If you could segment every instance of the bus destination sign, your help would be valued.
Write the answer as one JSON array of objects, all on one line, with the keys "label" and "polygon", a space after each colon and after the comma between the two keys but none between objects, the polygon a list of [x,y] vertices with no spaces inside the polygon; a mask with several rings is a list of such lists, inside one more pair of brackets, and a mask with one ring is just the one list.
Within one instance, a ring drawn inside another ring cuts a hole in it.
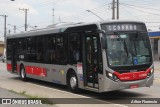
[{"label": "bus destination sign", "polygon": [[106,24],[108,25],[102,25],[102,30],[104,27],[105,30],[110,31],[133,31],[144,30],[142,31],[146,30],[145,26],[144,25],[136,24],[108,24],[110,25]]}]

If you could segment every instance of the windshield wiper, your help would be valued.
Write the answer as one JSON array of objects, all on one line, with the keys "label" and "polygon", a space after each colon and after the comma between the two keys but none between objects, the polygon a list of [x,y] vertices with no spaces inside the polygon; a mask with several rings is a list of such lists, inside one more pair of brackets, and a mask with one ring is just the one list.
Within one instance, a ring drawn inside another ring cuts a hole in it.
[{"label": "windshield wiper", "polygon": [[117,39],[118,41],[122,41],[120,42],[122,43],[127,54],[128,57],[129,55],[126,42],[124,42],[126,41],[121,38],[119,33],[118,32],[114,32],[114,36],[115,34],[118,38]]}]

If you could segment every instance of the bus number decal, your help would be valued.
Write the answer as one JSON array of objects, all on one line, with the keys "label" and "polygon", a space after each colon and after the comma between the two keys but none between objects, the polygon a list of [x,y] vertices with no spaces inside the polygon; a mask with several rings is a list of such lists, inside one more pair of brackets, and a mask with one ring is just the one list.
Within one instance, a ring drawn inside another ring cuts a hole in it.
[{"label": "bus number decal", "polygon": [[82,67],[83,69],[82,64],[77,64],[77,73],[79,74],[83,74],[83,72]]}]

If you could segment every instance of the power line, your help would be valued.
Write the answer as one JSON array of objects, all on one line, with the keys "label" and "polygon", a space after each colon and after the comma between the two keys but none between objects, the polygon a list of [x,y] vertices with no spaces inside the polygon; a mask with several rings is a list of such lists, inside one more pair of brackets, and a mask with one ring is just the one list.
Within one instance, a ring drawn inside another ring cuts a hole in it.
[{"label": "power line", "polygon": [[145,7],[143,6],[144,7],[135,5],[122,3],[121,4],[130,6],[135,7],[147,9],[151,10],[149,9],[153,10],[160,11],[160,9],[157,9]]},{"label": "power line", "polygon": [[[126,0],[128,1],[125,1],[125,3],[134,4],[140,4],[144,6],[147,5],[147,6],[152,5],[156,5],[160,3],[160,1],[154,1],[153,3],[153,0],[147,1],[144,2],[143,0],[139,1],[141,0],[136,1],[134,0],[135,1],[131,0],[132,1]],[[123,3],[124,3],[124,2],[120,2]]]},{"label": "power line", "polygon": [[39,8],[44,7],[53,6],[53,4],[56,4],[63,1],[67,1],[65,0],[53,0],[55,1],[50,1],[40,2],[42,3],[33,7],[35,8]]},{"label": "power line", "polygon": [[[73,15],[73,17],[68,17],[68,19],[72,18],[72,19],[74,19],[74,20],[81,20],[82,17],[83,19],[89,17],[90,17],[89,14],[85,13],[82,14],[80,13],[80,15],[75,15],[75,16]],[[53,1],[47,1],[47,2],[40,2],[40,4],[36,6],[34,6],[34,8],[41,8],[41,7],[46,7],[50,5],[52,6],[52,3]],[[101,8],[97,9],[95,12],[97,12],[98,14],[106,11],[106,6],[105,7],[103,7],[104,9],[101,10]],[[54,0],[54,3],[58,3],[59,2],[59,0]],[[6,7],[5,10],[2,11],[6,11],[9,12],[9,10]],[[9,5],[10,7],[14,8],[15,6],[12,5]],[[50,21],[46,21],[44,23],[49,23]],[[38,22],[40,25],[42,22]],[[63,0],[63,1],[66,1],[66,0]],[[63,18],[61,18],[63,20]],[[37,7],[40,6],[40,7]],[[25,26],[26,26],[26,23]],[[86,16],[84,17],[84,16]],[[33,22],[33,23],[35,23]],[[61,0],[62,1],[62,0]],[[13,3],[12,3],[13,4]],[[64,18],[65,19],[65,18]]]},{"label": "power line", "polygon": [[[81,20],[82,18],[85,18],[86,19],[86,17],[89,17],[90,15],[85,12],[79,13],[75,15],[69,16],[68,17],[62,17],[63,18],[63,20],[67,20],[68,19],[68,20],[75,19],[77,20],[77,19],[80,19]],[[91,9],[91,11],[94,11],[96,13],[106,12],[107,13],[107,10],[110,10],[110,9],[108,9],[106,7],[108,4],[102,5],[97,8]],[[110,4],[110,3],[109,3]]]},{"label": "power line", "polygon": [[136,8],[134,8],[130,6],[122,4],[119,5],[123,5],[129,8],[131,8],[135,10],[141,11],[141,12],[150,14],[158,16],[160,16],[160,14],[156,14],[149,12],[144,11]]},{"label": "power line", "polygon": [[[126,12],[125,13],[128,17],[127,18],[132,16],[136,18],[136,19],[140,17],[133,15],[134,14],[127,9],[126,8],[125,6],[121,5],[121,7],[120,5],[121,9],[125,10],[122,12]],[[126,18],[126,16],[121,16],[122,19],[123,17]]]},{"label": "power line", "polygon": [[[61,20],[64,21],[68,22],[72,21],[76,21],[77,22],[82,21],[82,19],[83,19],[87,20],[88,17],[93,17],[91,16],[85,11],[84,11],[80,13],[78,13],[75,15],[73,15],[65,17],[61,17]],[[93,11],[97,14],[99,15],[100,13],[105,12],[105,14],[110,12],[107,10],[111,10],[108,8],[107,8],[109,3],[108,4],[104,4],[96,8],[90,10]],[[38,25],[36,24],[48,23],[51,21],[45,21],[43,22],[38,22],[33,24],[35,24]],[[108,15],[106,16],[111,16],[109,15]],[[88,21],[89,20],[90,20],[89,18]]]}]

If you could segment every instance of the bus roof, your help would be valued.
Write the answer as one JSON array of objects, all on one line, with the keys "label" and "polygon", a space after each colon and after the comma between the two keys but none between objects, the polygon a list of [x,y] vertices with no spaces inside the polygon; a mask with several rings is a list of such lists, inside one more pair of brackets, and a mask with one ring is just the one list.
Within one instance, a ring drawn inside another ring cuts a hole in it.
[{"label": "bus roof", "polygon": [[78,23],[66,23],[58,24],[50,25],[45,28],[38,29],[34,30],[26,31],[28,32],[23,32],[15,34],[7,35],[8,40],[9,38],[13,38],[26,37],[31,36],[35,35],[33,36],[46,34],[57,33],[61,33],[65,32],[66,29],[73,27],[78,27],[90,25],[97,25],[98,29],[100,24],[104,24],[105,22],[105,24],[118,23],[137,23],[144,24],[143,22],[137,21],[123,21],[115,20],[113,21],[103,21],[88,23],[82,23],[84,22]]},{"label": "bus roof", "polygon": [[114,23],[135,23],[146,24],[144,22],[140,21],[127,20],[113,20],[109,21],[102,21],[98,22],[101,24],[105,23],[109,24]]}]

